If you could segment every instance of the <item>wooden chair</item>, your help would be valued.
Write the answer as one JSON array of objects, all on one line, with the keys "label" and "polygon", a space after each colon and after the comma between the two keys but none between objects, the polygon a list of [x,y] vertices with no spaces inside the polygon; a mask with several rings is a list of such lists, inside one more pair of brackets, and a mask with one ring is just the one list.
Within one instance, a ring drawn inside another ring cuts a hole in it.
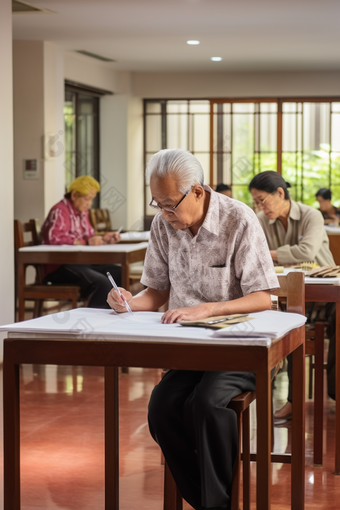
[{"label": "wooden chair", "polygon": [[[314,367],[314,414],[313,418],[314,424],[313,439],[314,465],[322,466],[323,460],[323,403],[324,381],[324,322],[315,322],[315,329],[306,330],[305,352],[306,356],[314,357],[314,363],[310,363],[310,371],[311,373]],[[309,389],[309,398],[311,398],[311,386]],[[312,377],[310,373],[310,382],[311,384]]]},{"label": "wooden chair", "polygon": [[144,264],[143,262],[139,262],[131,264],[130,263],[129,270],[129,274],[130,286],[135,283],[139,283],[142,276]]},{"label": "wooden chair", "polygon": [[[24,300],[33,300],[35,304],[34,307],[34,317],[39,317],[42,313],[42,309],[43,301],[47,299],[72,301],[72,308],[76,308],[78,299],[80,295],[80,287],[75,285],[56,285],[44,284],[43,266],[39,265],[35,265],[36,275],[36,280],[34,284],[26,285],[26,283],[16,281],[16,290],[19,285],[24,285]],[[40,244],[40,229],[38,221],[32,219],[27,223],[22,224],[18,219],[14,221],[15,258],[15,265],[17,268],[17,258],[19,249],[25,246],[36,245]],[[19,306],[19,314],[18,321],[24,320],[24,308]],[[31,233],[31,241],[27,242],[24,241],[24,233]]]},{"label": "wooden chair", "polygon": [[336,234],[328,232],[327,231],[329,242],[329,246],[335,262],[335,264],[340,265],[340,234]]},{"label": "wooden chair", "polygon": [[[314,327],[310,329],[306,329],[305,336],[305,355],[310,357],[310,359],[314,356],[314,363],[310,362],[309,387],[308,398],[312,399],[312,383],[313,379],[312,372],[314,368],[314,402],[313,421],[314,425],[313,436],[313,449],[314,465],[318,466],[322,466],[323,460],[323,401],[324,379],[324,323],[319,321],[314,324]],[[280,286],[281,284],[280,278],[285,278],[279,275]],[[276,293],[280,297],[284,297],[283,296]]]},{"label": "wooden chair", "polygon": [[[250,454],[250,430],[249,407],[256,397],[256,392],[246,392],[231,400],[228,406],[236,412],[239,437],[239,445],[238,456],[234,468],[232,485],[231,506],[231,510],[239,510],[241,466],[241,459],[243,462],[243,510],[250,510],[250,460],[256,460],[256,454]],[[270,293],[286,298],[287,306],[287,312],[298,313],[304,315],[305,309],[305,298],[304,277],[303,273],[295,273],[291,272],[286,276],[279,276],[280,288]],[[176,484],[166,463],[165,462],[164,477],[164,489],[163,510],[183,510],[182,498]],[[289,462],[287,455],[272,455],[272,461],[277,462]],[[243,450],[241,454],[241,445]]]},{"label": "wooden chair", "polygon": [[108,209],[89,209],[89,220],[95,231],[95,234],[100,235],[112,230],[111,225],[111,221],[110,214]]}]

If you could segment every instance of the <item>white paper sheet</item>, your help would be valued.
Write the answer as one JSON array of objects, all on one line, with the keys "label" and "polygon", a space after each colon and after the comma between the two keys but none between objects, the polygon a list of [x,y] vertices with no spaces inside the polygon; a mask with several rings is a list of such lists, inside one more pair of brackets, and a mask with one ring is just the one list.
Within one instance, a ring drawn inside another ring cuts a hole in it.
[{"label": "white paper sheet", "polygon": [[333,227],[326,225],[324,226],[326,227],[324,227],[327,233],[340,234],[340,227]]},{"label": "white paper sheet", "polygon": [[144,232],[136,231],[131,231],[129,232],[122,233],[120,234],[122,242],[123,241],[138,242],[145,241],[149,241],[150,237],[150,231],[142,231]]},{"label": "white paper sheet", "polygon": [[[161,323],[162,314],[155,312],[135,312],[132,316],[128,313],[118,314],[110,310],[79,308],[66,312],[49,315],[23,322],[0,327],[0,330],[7,330],[11,337],[32,338],[76,338],[103,341],[119,340],[180,343],[205,343],[214,344],[223,342],[235,344],[250,345],[270,345],[273,339],[283,336],[281,323],[284,323],[286,332],[305,323],[306,318],[300,315],[274,311],[270,311],[251,314],[253,320],[235,325],[231,331],[231,326],[222,331],[230,330],[231,335],[217,336],[213,330],[205,328],[183,327],[178,324],[165,325]],[[269,320],[270,327],[266,326]],[[277,330],[273,327],[278,324]]]},{"label": "white paper sheet", "polygon": [[127,253],[142,249],[147,248],[148,244],[147,242],[142,242],[138,243],[126,244],[102,245],[100,246],[68,245],[44,245],[32,246],[24,247],[19,249],[20,252],[110,252]]}]

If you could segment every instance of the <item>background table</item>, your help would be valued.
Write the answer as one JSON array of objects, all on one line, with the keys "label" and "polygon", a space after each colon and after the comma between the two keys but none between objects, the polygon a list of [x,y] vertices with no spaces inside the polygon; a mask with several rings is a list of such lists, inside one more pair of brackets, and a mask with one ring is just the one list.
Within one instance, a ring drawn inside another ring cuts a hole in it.
[{"label": "background table", "polygon": [[[4,510],[20,510],[20,419],[19,396],[19,365],[23,363],[105,366],[105,510],[119,510],[118,487],[118,366],[177,369],[250,371],[256,373],[257,399],[257,509],[270,510],[271,503],[271,369],[291,352],[293,357],[293,405],[291,479],[291,509],[304,510],[304,467],[305,463],[304,406],[304,326],[297,327],[279,339],[262,341],[255,340],[211,338],[211,331],[201,328],[183,328],[179,325],[163,326],[164,335],[150,327],[147,335],[136,327],[134,331],[123,327],[111,328],[110,323],[113,312],[102,310],[78,309],[67,312],[69,318],[61,324],[58,313],[14,325],[4,345]],[[95,313],[100,314],[107,322],[106,328],[85,328],[79,323],[80,319],[95,326]],[[53,324],[48,331],[39,325]],[[262,312],[272,314],[281,312]]]},{"label": "background table", "polygon": [[[333,302],[336,304],[336,336],[335,340],[336,344],[336,363],[335,367],[336,373],[336,395],[340,395],[340,282],[338,278],[333,280],[338,280],[337,284],[323,284],[319,282],[326,279],[305,277],[305,302],[318,302],[322,303]],[[336,399],[336,406],[335,433],[335,474],[340,475],[340,399]],[[294,271],[302,271],[288,267],[284,269],[284,274]],[[319,283],[313,283],[314,280]]]},{"label": "background table", "polygon": [[144,260],[148,243],[145,242],[130,244],[121,244],[98,246],[88,246],[78,245],[74,246],[66,245],[57,246],[47,245],[42,245],[20,248],[18,254],[18,271],[17,278],[19,309],[19,317],[23,316],[24,307],[23,290],[25,283],[25,269],[28,265],[47,264],[120,264],[122,268],[122,287],[129,289],[129,264]]},{"label": "background table", "polygon": [[[336,303],[336,363],[335,367],[336,373],[336,395],[340,396],[340,285],[315,284],[315,285],[307,283],[305,287],[305,298],[306,302],[332,302]],[[340,475],[340,398],[336,398],[336,405],[335,430],[335,474]]]}]

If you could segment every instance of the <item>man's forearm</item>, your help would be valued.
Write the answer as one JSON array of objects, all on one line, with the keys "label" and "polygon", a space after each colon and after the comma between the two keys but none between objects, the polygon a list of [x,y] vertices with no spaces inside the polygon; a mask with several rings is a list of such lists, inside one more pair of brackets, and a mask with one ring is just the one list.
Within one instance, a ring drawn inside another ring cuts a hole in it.
[{"label": "man's forearm", "polygon": [[242,297],[231,301],[225,302],[211,303],[212,307],[210,316],[226,315],[240,313],[251,313],[258,312],[270,309],[271,307],[270,291],[259,291]]},{"label": "man's forearm", "polygon": [[154,289],[148,288],[135,295],[129,303],[132,311],[151,311],[156,310],[166,303],[169,297],[169,290],[165,291],[158,291]]}]

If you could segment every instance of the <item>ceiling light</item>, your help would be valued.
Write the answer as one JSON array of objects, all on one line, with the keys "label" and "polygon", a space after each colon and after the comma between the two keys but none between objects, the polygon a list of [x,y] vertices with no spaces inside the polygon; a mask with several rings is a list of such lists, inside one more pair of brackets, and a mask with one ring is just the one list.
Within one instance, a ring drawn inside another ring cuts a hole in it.
[{"label": "ceiling light", "polygon": [[222,61],[222,57],[211,57],[211,60],[214,61]]},{"label": "ceiling light", "polygon": [[192,45],[196,45],[200,44],[200,41],[196,40],[189,40],[188,39],[187,44]]}]

